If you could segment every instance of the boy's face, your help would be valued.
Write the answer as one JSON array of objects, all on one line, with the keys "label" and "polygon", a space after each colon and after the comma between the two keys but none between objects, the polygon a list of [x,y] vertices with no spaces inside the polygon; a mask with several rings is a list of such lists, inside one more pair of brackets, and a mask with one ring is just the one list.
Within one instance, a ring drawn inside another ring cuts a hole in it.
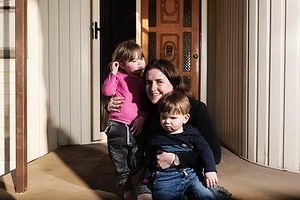
[{"label": "boy's face", "polygon": [[189,118],[189,114],[184,114],[186,115],[180,114],[176,114],[160,113],[160,122],[163,129],[172,134],[177,133],[181,133],[183,130],[183,124],[185,124],[188,120]]},{"label": "boy's face", "polygon": [[139,52],[135,52],[134,57],[135,58],[131,61],[124,63],[122,67],[126,72],[128,74],[138,75],[144,70],[146,63],[145,65],[145,61],[144,58],[139,58],[138,53]]}]

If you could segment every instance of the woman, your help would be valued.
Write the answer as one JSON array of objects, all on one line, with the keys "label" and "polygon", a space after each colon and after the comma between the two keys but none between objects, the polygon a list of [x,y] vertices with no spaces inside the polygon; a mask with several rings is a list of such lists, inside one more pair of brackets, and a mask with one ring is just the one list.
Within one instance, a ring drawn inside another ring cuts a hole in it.
[{"label": "woman", "polygon": [[[181,77],[178,72],[176,67],[170,62],[166,60],[161,59],[153,61],[146,66],[144,73],[144,77],[147,95],[153,107],[144,124],[143,130],[139,137],[141,142],[146,142],[149,135],[159,129],[159,114],[156,108],[157,103],[163,95],[172,91],[177,90],[183,92],[188,95],[191,104],[190,117],[188,123],[197,128],[204,137],[210,146],[213,152],[216,164],[220,163],[221,155],[221,147],[214,124],[208,112],[205,104],[193,98],[191,92],[184,84]],[[182,154],[176,155],[172,153],[163,152],[157,155],[157,165],[163,169],[169,168],[174,162],[176,156],[176,165],[184,167],[188,166],[192,166],[199,169],[198,174],[200,180],[203,180],[202,173],[202,167],[199,161],[196,160],[195,154]],[[141,183],[137,189],[137,200],[145,200],[152,199],[151,195],[151,191],[146,183]],[[122,98],[112,98],[108,105],[108,109],[110,112],[117,111],[122,105]]]}]

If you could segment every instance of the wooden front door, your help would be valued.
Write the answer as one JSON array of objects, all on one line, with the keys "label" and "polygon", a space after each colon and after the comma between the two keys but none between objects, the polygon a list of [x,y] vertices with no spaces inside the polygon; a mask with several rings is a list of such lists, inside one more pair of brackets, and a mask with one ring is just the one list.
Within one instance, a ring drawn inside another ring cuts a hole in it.
[{"label": "wooden front door", "polygon": [[179,71],[182,76],[185,83],[190,86],[196,98],[200,100],[200,51],[200,26],[201,28],[200,19],[200,0],[142,0],[142,8],[141,12],[142,18],[142,46],[147,62],[157,58],[163,58],[170,61],[179,68]]}]

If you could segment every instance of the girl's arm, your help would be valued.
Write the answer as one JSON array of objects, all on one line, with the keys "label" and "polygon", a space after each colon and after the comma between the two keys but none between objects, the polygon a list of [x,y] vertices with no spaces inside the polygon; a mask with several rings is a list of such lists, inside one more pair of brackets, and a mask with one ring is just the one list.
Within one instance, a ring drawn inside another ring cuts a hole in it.
[{"label": "girl's arm", "polygon": [[110,67],[111,71],[107,78],[105,80],[102,87],[102,93],[106,96],[111,96],[115,95],[116,90],[118,82],[117,75],[118,70],[119,66],[119,62],[118,62],[114,61],[116,62],[111,63]]},{"label": "girl's arm", "polygon": [[118,82],[117,75],[116,75],[112,73],[111,72],[105,80],[102,87],[102,93],[106,96],[111,96],[115,95]]}]

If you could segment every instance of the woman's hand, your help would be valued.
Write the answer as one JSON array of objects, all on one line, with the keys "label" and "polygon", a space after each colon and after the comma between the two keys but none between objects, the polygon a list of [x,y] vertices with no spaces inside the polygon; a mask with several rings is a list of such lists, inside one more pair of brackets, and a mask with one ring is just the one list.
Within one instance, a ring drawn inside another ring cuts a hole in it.
[{"label": "woman's hand", "polygon": [[213,188],[217,186],[218,185],[218,181],[217,174],[216,172],[207,172],[206,171],[205,176],[207,187],[209,187]]},{"label": "woman's hand", "polygon": [[131,131],[135,136],[139,135],[142,131],[143,125],[145,121],[145,118],[143,116],[139,116],[139,117],[135,119],[133,123],[131,129]]},{"label": "woman's hand", "polygon": [[166,169],[171,167],[172,166],[175,159],[175,154],[173,153],[166,152],[160,151],[156,156],[158,168],[159,166],[162,169]]},{"label": "woman's hand", "polygon": [[120,97],[114,96],[115,97],[111,97],[107,105],[107,111],[110,112],[119,112],[119,111],[122,106],[124,102],[124,97]]}]

